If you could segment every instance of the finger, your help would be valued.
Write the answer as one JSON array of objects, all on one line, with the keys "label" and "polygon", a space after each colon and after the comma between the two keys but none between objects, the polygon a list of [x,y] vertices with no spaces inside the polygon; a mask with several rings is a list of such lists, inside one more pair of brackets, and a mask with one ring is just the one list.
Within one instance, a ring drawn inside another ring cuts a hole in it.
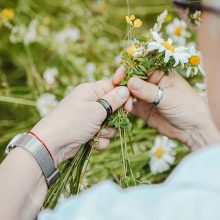
[{"label": "finger", "polygon": [[157,97],[159,88],[155,85],[144,81],[136,77],[132,77],[129,81],[128,83],[128,87],[132,95],[139,99],[140,99],[148,103],[153,103]]},{"label": "finger", "polygon": [[151,72],[149,77],[147,81],[150,83],[157,85],[163,77],[164,75],[164,71],[158,71],[160,70],[152,72]]},{"label": "finger", "polygon": [[96,146],[95,144],[95,149],[99,151],[101,151],[105,149],[109,146],[110,142],[110,140],[105,138],[99,138],[96,140],[97,142]]},{"label": "finger", "polygon": [[133,98],[130,96],[126,102],[124,106],[125,111],[130,112],[132,112],[133,108]]},{"label": "finger", "polygon": [[78,97],[79,95],[80,97],[80,98],[88,101],[92,101],[96,100],[100,98],[113,89],[114,87],[111,79],[105,79],[107,80],[102,80],[90,83],[84,83],[76,87],[73,91],[74,91],[74,95]]},{"label": "finger", "polygon": [[92,82],[92,87],[98,98],[100,98],[112,90],[114,87],[112,83],[111,79],[106,79],[104,80],[100,80],[93,83]]},{"label": "finger", "polygon": [[124,66],[120,66],[116,71],[112,79],[113,86],[114,85],[119,85],[119,84],[126,76],[125,70]]},{"label": "finger", "polygon": [[114,137],[116,131],[115,128],[110,127],[107,127],[103,128],[99,134],[99,138],[105,138],[110,139]]},{"label": "finger", "polygon": [[165,135],[168,136],[173,139],[177,139],[178,136],[180,131],[176,128],[172,124],[168,122],[166,118],[162,116],[154,106],[155,105],[150,104],[146,104],[146,103],[142,101],[139,101],[134,105],[132,113],[138,117],[142,118],[149,126],[158,130],[159,132],[160,133]]},{"label": "finger", "polygon": [[134,105],[133,103],[133,108],[131,112],[134,115],[142,119],[147,123],[148,121],[148,119],[152,111],[154,106],[153,104],[149,104],[144,101],[140,100],[138,100]]},{"label": "finger", "polygon": [[156,108],[154,108],[152,112],[151,112],[149,117],[147,123],[149,126],[158,130],[158,132],[169,137],[173,139],[178,139],[179,136],[181,131],[174,126],[164,117],[160,114]]},{"label": "finger", "polygon": [[118,86],[120,87],[115,88],[108,93],[104,96],[102,98],[109,102],[109,103],[111,106],[113,111],[117,110],[120,107],[125,103],[128,98],[130,93],[127,87],[123,86]]}]

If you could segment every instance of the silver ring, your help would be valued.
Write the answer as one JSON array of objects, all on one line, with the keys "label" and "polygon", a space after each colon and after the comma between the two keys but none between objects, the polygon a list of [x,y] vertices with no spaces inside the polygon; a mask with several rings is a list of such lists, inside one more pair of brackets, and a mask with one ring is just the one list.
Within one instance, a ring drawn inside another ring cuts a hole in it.
[{"label": "silver ring", "polygon": [[158,105],[161,101],[163,97],[163,89],[159,87],[158,95],[157,96],[154,102],[153,103],[154,105]]},{"label": "silver ring", "polygon": [[112,115],[113,112],[112,107],[107,100],[103,99],[98,99],[97,102],[101,104],[105,109],[107,113],[107,118]]}]

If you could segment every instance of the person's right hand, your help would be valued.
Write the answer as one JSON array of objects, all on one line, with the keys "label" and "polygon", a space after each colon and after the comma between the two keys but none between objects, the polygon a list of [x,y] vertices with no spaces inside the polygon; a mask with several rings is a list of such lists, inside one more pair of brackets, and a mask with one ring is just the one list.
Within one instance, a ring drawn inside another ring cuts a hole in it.
[{"label": "person's right hand", "polygon": [[[163,74],[165,73],[156,71],[150,77],[148,82],[142,80],[136,77],[131,78],[128,83],[128,87],[132,95],[137,98],[137,102],[133,103],[131,96],[125,105],[125,110],[141,118],[150,126],[157,129],[161,133],[171,138],[176,139],[194,149],[219,141],[219,133],[211,118],[207,104],[204,101],[190,86],[180,75],[175,72],[169,73],[169,77]],[[113,84],[118,85],[125,76],[125,72],[121,71],[118,71],[113,78]],[[155,106],[153,103],[158,95],[159,86],[164,89],[163,97],[159,105]]]},{"label": "person's right hand", "polygon": [[106,110],[101,104],[96,101],[101,98],[102,98],[109,102],[114,112],[125,103],[130,94],[128,88],[124,86],[114,87],[111,79],[108,80],[102,80],[95,82],[82,84],[73,89],[59,104],[56,108],[36,124],[32,130],[36,135],[46,143],[53,157],[56,164],[58,164],[74,156],[82,144],[84,144],[95,137],[99,131],[98,137],[96,138],[98,142],[96,148],[99,150],[105,149],[109,144],[110,140],[114,135],[115,129],[110,127],[106,127],[100,131],[102,124],[106,118],[107,114]]}]

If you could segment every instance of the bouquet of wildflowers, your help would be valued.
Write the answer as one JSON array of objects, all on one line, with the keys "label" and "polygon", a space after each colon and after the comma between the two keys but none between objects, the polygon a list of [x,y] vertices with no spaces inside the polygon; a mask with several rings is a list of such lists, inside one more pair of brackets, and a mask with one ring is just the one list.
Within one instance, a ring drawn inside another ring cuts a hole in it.
[{"label": "bouquet of wildflowers", "polygon": [[[162,26],[167,16],[167,11],[164,11],[158,18],[156,23],[152,29],[143,34],[133,36],[133,31],[141,27],[143,22],[139,19],[136,19],[134,15],[125,16],[128,27],[128,31],[125,38],[128,42],[121,54],[122,57],[121,62],[124,66],[126,70],[126,78],[119,84],[123,85],[127,85],[128,80],[132,77],[135,76],[141,79],[147,80],[150,73],[156,70],[164,71],[167,74],[174,69],[178,71],[179,70],[184,73],[186,77],[196,75],[200,72],[203,73],[201,62],[200,54],[195,47],[187,47],[184,41],[185,37],[190,35],[186,30],[185,24],[178,20],[174,20],[173,24],[169,24],[167,28],[167,34],[171,35],[171,30],[174,29],[174,34],[178,37],[176,41],[171,40],[171,38],[166,39],[162,31]],[[95,144],[95,138],[94,140],[81,147],[81,148],[75,157],[64,165],[62,175],[55,185],[50,189],[45,203],[45,207],[54,207],[56,204],[61,194],[65,191],[68,195],[78,193],[80,188],[91,153],[93,144]],[[120,177],[120,183],[122,187],[127,187],[138,184],[136,177],[131,168],[130,163],[129,152],[133,151],[131,132],[132,124],[127,113],[122,107],[107,120],[106,125],[116,127],[118,131],[120,142],[120,150],[122,165],[122,171]],[[157,142],[161,142],[161,147],[165,141],[167,146],[171,146],[166,153],[170,155],[174,162],[174,151],[171,149],[175,146],[165,138],[160,141],[157,137]],[[152,154],[160,158],[164,149],[158,148],[156,143],[155,148],[152,148]],[[179,41],[180,36],[184,36],[183,41]],[[171,161],[165,163],[166,167],[168,167]],[[154,166],[153,170],[157,169],[152,161],[151,165]]]},{"label": "bouquet of wildflowers", "polygon": [[[126,85],[129,79],[134,76],[147,81],[149,74],[156,70],[160,70],[165,72],[165,74],[169,74],[169,72],[175,69],[177,71],[181,69],[181,72],[186,73],[186,77],[197,75],[200,71],[202,73],[204,72],[202,68],[200,54],[194,46],[189,48],[187,46],[179,44],[179,40],[183,34],[182,43],[185,38],[191,34],[185,31],[186,27],[185,23],[177,19],[167,27],[167,33],[170,34],[171,25],[177,26],[173,28],[174,33],[177,37],[175,42],[169,38],[164,40],[161,30],[167,16],[167,11],[165,10],[158,18],[156,23],[150,31],[138,36],[132,36],[132,30],[141,27],[142,23],[141,19],[135,19],[135,15],[126,16],[126,21],[128,24],[128,30],[127,37],[130,44],[122,53],[122,63],[126,70],[126,78],[121,83],[121,85]],[[131,185],[136,185],[137,183],[131,168],[130,165],[128,153],[128,147],[132,148],[131,138],[129,136],[132,125],[125,111],[121,107],[108,121],[108,125],[118,128],[121,141],[121,152],[123,168],[123,174],[120,182],[123,187],[127,187]]]}]

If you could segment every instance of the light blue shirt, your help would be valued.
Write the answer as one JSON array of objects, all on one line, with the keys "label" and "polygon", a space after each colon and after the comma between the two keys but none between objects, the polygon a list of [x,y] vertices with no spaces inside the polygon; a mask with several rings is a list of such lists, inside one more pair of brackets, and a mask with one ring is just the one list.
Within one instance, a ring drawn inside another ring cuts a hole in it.
[{"label": "light blue shirt", "polygon": [[186,157],[173,172],[166,181],[162,184],[135,187],[124,190],[120,189],[118,186],[111,182],[107,182],[101,183],[82,193],[79,196],[70,198],[56,207],[54,211],[48,210],[43,211],[39,216],[38,220],[149,220],[220,220],[220,147],[211,147],[192,154]]}]

